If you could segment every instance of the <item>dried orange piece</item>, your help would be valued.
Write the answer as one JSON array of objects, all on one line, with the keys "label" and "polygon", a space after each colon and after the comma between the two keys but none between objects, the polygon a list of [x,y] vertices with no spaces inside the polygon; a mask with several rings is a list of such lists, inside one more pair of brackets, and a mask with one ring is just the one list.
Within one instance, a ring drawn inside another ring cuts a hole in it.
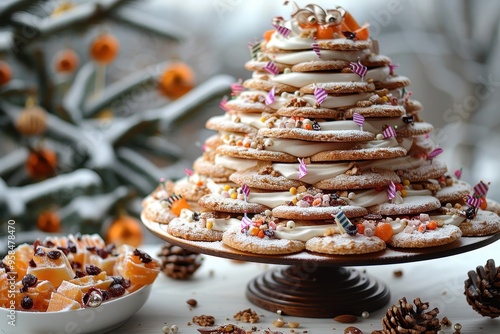
[{"label": "dried orange piece", "polygon": [[50,299],[50,302],[46,311],[49,312],[67,311],[80,309],[81,307],[80,303],[63,295],[59,293],[53,293]]},{"label": "dried orange piece", "polygon": [[63,281],[72,279],[74,275],[70,262],[62,251],[56,248],[49,248],[41,246],[38,246],[33,257],[35,267],[29,266],[26,272],[33,274],[40,280],[47,280],[51,282],[53,286],[57,288]]},{"label": "dried orange piece", "polygon": [[65,49],[60,51],[55,55],[54,60],[54,68],[56,72],[61,73],[70,73],[74,72],[77,68],[79,64],[79,56],[74,50],[70,49]]},{"label": "dried orange piece", "polygon": [[7,83],[11,80],[12,76],[12,71],[10,66],[6,62],[2,61],[0,61],[0,86],[1,86]]},{"label": "dried orange piece", "polygon": [[[160,270],[160,266],[158,262],[147,255],[128,245],[121,245],[117,250],[119,254],[114,267],[114,275],[121,276],[125,279],[129,279],[132,285],[132,286],[139,287],[145,285],[152,284],[156,278]],[[142,256],[139,254],[145,254]]]}]

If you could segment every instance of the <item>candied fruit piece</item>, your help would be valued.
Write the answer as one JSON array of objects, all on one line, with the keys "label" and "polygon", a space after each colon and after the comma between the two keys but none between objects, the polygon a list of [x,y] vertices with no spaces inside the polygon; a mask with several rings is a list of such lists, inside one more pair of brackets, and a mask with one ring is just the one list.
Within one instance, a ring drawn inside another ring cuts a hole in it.
[{"label": "candied fruit piece", "polygon": [[[29,266],[27,270],[27,274],[32,274],[38,278],[38,280],[47,280],[51,282],[53,286],[57,288],[63,281],[72,279],[75,276],[69,261],[62,251],[52,248],[47,248],[42,246],[38,246],[34,256],[33,255],[33,260],[36,266],[34,267]],[[54,256],[55,252],[59,252],[59,256]],[[53,254],[50,258],[47,254]]]},{"label": "candied fruit piece", "polygon": [[59,293],[55,292],[56,293],[52,293],[49,305],[48,304],[47,312],[54,312],[63,311],[76,310],[81,308],[81,306],[78,302],[63,295]]},{"label": "candied fruit piece", "polygon": [[131,283],[131,287],[128,289],[130,292],[144,285],[152,284],[156,278],[160,270],[159,263],[148,255],[135,249],[135,248],[128,245],[121,245],[117,250],[119,254],[114,268],[114,275],[122,276],[125,279],[129,279]]}]

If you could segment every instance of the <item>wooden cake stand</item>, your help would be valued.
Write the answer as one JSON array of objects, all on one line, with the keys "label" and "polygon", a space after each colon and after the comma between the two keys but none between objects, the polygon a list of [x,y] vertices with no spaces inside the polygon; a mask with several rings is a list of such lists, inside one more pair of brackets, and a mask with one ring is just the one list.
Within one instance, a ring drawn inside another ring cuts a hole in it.
[{"label": "wooden cake stand", "polygon": [[287,315],[314,318],[328,318],[343,314],[361,315],[364,311],[372,312],[381,308],[390,302],[390,291],[384,283],[361,271],[345,267],[402,263],[434,259],[455,255],[483,247],[500,239],[500,233],[491,236],[479,237],[463,237],[452,243],[447,245],[422,249],[403,249],[389,248],[380,252],[361,255],[330,255],[314,253],[308,251],[287,255],[261,255],[242,252],[218,242],[206,242],[190,241],[172,236],[166,230],[166,225],[151,221],[142,216],[142,220],[147,229],[163,240],[191,251],[219,257],[242,261],[287,265],[287,267],[272,269],[252,279],[247,285],[246,296],[253,304],[273,312],[280,310]]}]

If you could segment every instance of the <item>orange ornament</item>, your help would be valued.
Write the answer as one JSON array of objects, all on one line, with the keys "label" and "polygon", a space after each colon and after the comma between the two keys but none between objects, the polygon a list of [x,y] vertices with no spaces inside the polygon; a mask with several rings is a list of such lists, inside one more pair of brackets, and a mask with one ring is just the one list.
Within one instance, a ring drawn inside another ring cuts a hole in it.
[{"label": "orange ornament", "polygon": [[33,106],[27,108],[23,110],[16,121],[15,126],[18,131],[23,135],[30,136],[41,135],[46,130],[47,126],[47,112],[42,108],[38,106]]},{"label": "orange ornament", "polygon": [[74,50],[70,49],[66,49],[58,52],[54,58],[54,68],[56,72],[61,73],[70,73],[74,72],[77,68],[79,64],[79,56]]},{"label": "orange ornament", "polygon": [[393,226],[389,223],[378,223],[375,229],[375,236],[379,237],[381,239],[386,242],[389,241],[394,234]]},{"label": "orange ornament", "polygon": [[7,83],[11,80],[12,76],[12,71],[10,66],[6,62],[2,61],[0,61],[0,86],[1,86]]},{"label": "orange ornament", "polygon": [[120,214],[111,224],[107,231],[106,236],[106,243],[113,243],[118,246],[123,244],[127,244],[134,247],[137,247],[141,245],[143,240],[143,231],[140,222],[135,218],[125,214]]},{"label": "orange ornament", "polygon": [[28,174],[31,178],[39,180],[47,178],[55,175],[58,161],[56,153],[53,151],[45,149],[37,149],[30,152],[25,166]]},{"label": "orange ornament", "polygon": [[90,49],[90,54],[93,59],[97,62],[104,65],[111,63],[116,57],[119,51],[120,46],[119,42],[114,35],[107,33],[98,36],[92,43]]},{"label": "orange ornament", "polygon": [[194,86],[194,75],[190,67],[183,63],[176,63],[166,69],[162,75],[159,80],[159,87],[161,94],[171,99],[176,99],[182,96],[190,91]]},{"label": "orange ornament", "polygon": [[61,230],[61,223],[60,218],[56,211],[54,210],[47,210],[40,213],[37,220],[37,228],[44,232],[53,233],[60,232]]}]

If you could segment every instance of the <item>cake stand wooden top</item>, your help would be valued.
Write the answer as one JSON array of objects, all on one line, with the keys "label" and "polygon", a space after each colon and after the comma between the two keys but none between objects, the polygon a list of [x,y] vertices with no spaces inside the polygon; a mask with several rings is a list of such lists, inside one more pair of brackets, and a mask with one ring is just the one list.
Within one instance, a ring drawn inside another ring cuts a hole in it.
[{"label": "cake stand wooden top", "polygon": [[500,232],[494,235],[479,237],[462,237],[456,241],[444,246],[433,247],[418,249],[387,248],[386,250],[374,253],[355,255],[331,255],[314,253],[307,251],[286,255],[268,255],[254,254],[237,250],[227,246],[220,242],[214,242],[192,241],[178,238],[169,234],[166,229],[167,225],[151,221],[142,216],[141,218],[143,223],[147,229],[160,238],[170,243],[192,251],[209,255],[236,260],[262,263],[292,265],[306,261],[312,261],[319,265],[328,266],[356,266],[390,264],[402,263],[427,260],[450,256],[470,251],[490,244],[500,239]]}]

